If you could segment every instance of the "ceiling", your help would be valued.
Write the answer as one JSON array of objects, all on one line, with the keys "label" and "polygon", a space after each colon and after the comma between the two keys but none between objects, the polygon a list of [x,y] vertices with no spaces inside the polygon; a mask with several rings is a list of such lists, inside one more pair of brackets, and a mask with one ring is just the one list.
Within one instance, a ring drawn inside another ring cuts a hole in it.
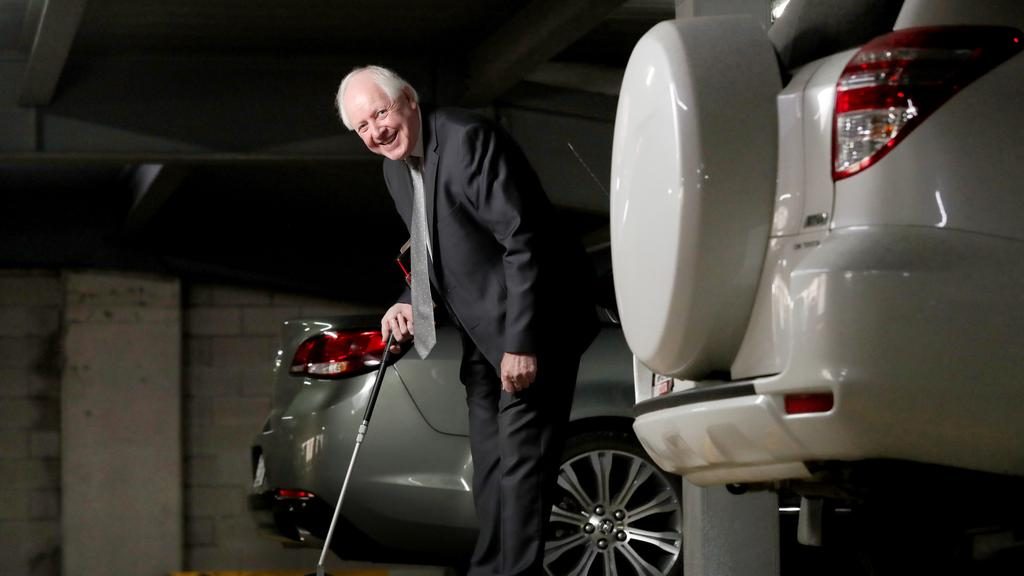
[{"label": "ceiling", "polygon": [[428,46],[432,49],[476,46],[526,4],[524,0],[477,0],[470,2],[455,0],[391,0],[382,3],[370,0],[328,1],[297,0],[289,2],[277,0],[178,0],[171,2],[156,0],[89,0],[75,42],[75,52],[99,54],[117,53],[123,50],[182,51],[205,53],[245,51],[334,54],[351,51],[384,50],[392,52]]},{"label": "ceiling", "polygon": [[675,0],[335,0],[88,0],[0,0],[0,267],[93,267],[152,271],[318,293],[346,299],[385,302],[397,284],[390,259],[406,235],[382,184],[379,161],[339,125],[331,103],[339,78],[354,65],[376,62],[395,68],[416,85],[425,101],[474,107],[500,120],[523,145],[568,225],[593,236],[605,228],[611,131],[619,79],[634,43],[651,25],[674,16]]}]

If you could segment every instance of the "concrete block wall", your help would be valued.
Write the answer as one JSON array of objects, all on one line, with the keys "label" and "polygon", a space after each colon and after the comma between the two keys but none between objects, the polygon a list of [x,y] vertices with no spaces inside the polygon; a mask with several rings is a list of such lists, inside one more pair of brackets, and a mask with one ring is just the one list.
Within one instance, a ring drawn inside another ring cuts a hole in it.
[{"label": "concrete block wall", "polygon": [[[316,550],[289,550],[258,535],[244,505],[251,480],[249,447],[269,410],[272,385],[270,372],[282,320],[296,317],[373,312],[365,308],[327,300],[234,287],[187,283],[182,286],[181,315],[183,327],[182,392],[185,539],[182,570],[237,570],[310,569],[319,555]],[[0,492],[0,576],[58,576],[62,573],[61,476],[61,373],[64,354],[62,317],[66,316],[66,278],[60,271],[0,270],[0,476],[6,485]]]},{"label": "concrete block wall", "polygon": [[191,570],[300,569],[314,566],[319,552],[308,549],[284,549],[278,544],[259,536],[245,506],[252,476],[249,448],[270,409],[272,389],[272,363],[276,354],[281,323],[290,318],[372,312],[367,308],[330,301],[259,290],[204,284],[187,284],[184,288],[184,364],[183,379],[185,435],[186,568]]},{"label": "concrete block wall", "polygon": [[63,298],[61,278],[58,272],[0,270],[0,475],[4,485],[0,493],[0,575],[55,576],[60,574],[61,557],[60,490],[60,321]]}]

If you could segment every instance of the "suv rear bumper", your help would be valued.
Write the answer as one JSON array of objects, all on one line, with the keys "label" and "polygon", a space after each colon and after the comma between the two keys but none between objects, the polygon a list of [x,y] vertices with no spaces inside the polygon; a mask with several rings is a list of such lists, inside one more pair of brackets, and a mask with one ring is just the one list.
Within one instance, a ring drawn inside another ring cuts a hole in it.
[{"label": "suv rear bumper", "polygon": [[[655,463],[698,484],[759,482],[810,477],[806,463],[835,460],[894,459],[945,465],[1004,474],[1024,475],[1024,418],[1020,418],[1024,386],[1018,385],[1024,330],[1024,242],[944,229],[884,226],[834,230],[810,251],[805,248],[797,264],[773,281],[772,329],[759,345],[776,350],[783,370],[777,375],[749,379],[746,393],[726,398],[686,401],[720,385],[711,384],[638,403],[634,429]],[[783,407],[786,394],[832,392],[835,406],[826,413],[788,415]],[[638,371],[638,399],[644,384]]]},{"label": "suv rear bumper", "polygon": [[662,403],[675,405],[638,414],[634,422],[634,428],[644,447],[658,465],[666,470],[685,475],[689,481],[699,485],[757,482],[797,478],[808,478],[812,475],[802,461],[808,450],[787,431],[774,397],[756,393],[750,384],[748,394],[712,401],[687,402],[685,397],[703,393],[701,389],[687,390],[645,402],[651,404]]}]

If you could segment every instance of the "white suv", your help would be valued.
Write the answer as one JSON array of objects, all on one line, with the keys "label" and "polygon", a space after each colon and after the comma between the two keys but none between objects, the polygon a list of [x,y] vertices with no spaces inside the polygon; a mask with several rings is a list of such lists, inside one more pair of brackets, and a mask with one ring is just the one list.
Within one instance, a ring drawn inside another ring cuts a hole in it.
[{"label": "white suv", "polygon": [[828,26],[799,30],[835,3],[794,1],[769,34],[747,17],[701,18],[660,23],[638,42],[626,70],[617,113],[612,164],[611,235],[617,297],[626,338],[635,355],[636,434],[657,464],[698,484],[801,485],[805,491],[837,496],[855,490],[858,466],[869,466],[885,475],[923,465],[933,474],[967,471],[1024,477],[1024,53],[1024,1],[906,0],[886,31],[803,63],[786,62],[803,45],[827,46],[808,37],[831,32]]}]

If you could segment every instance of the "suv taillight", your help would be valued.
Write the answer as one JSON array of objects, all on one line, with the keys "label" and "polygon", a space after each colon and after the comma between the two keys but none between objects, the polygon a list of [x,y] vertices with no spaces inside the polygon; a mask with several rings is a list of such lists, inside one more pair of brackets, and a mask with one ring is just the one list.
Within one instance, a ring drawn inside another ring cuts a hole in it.
[{"label": "suv taillight", "polygon": [[319,378],[337,378],[353,376],[369,372],[379,367],[385,345],[380,330],[376,331],[326,331],[304,341],[298,348],[293,358],[289,371],[292,375],[301,375]]},{"label": "suv taillight", "polygon": [[847,64],[837,84],[833,144],[833,180],[837,181],[857,173],[875,163],[897,144],[915,127],[958,91],[1021,50],[1021,33],[1017,29],[1002,27],[965,26],[905,29],[881,36],[865,44]]}]

